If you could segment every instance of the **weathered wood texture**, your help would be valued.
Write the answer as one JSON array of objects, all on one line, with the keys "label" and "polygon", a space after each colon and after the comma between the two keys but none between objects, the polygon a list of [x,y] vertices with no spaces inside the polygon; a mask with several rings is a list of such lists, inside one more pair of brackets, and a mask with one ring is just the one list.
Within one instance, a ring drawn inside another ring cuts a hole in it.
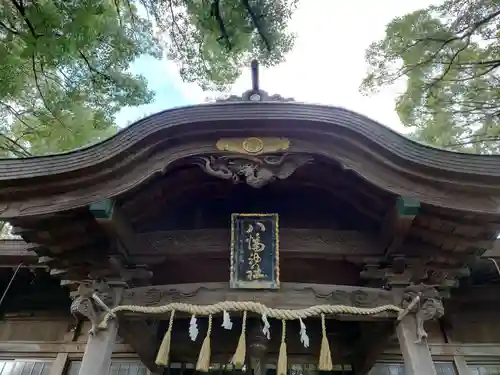
[{"label": "weathered wood texture", "polygon": [[[58,353],[69,353],[71,358],[81,358],[85,350],[86,342],[82,343],[70,342],[62,341],[58,342],[36,341],[0,341],[0,351],[6,355],[25,357],[29,357],[30,355],[35,358],[40,357],[54,357]],[[133,357],[137,357],[137,355],[129,345],[125,344],[116,344],[113,353],[118,356],[126,355]]]},{"label": "weathered wood texture", "polygon": [[[359,267],[365,264],[378,264],[383,257],[384,245],[377,236],[355,231],[340,231],[320,229],[299,229],[281,228],[280,233],[280,257],[282,281],[290,281],[352,285],[359,283]],[[137,241],[142,245],[127,253],[128,264],[148,265],[153,272],[152,284],[223,281],[229,277],[227,264],[230,235],[227,229],[215,229],[213,230],[193,230],[144,233],[137,235]],[[95,277],[103,277],[115,275],[117,271],[110,264],[106,257],[116,253],[116,249],[110,251],[110,245],[103,230],[96,225],[90,235],[76,234],[65,235],[63,229],[41,238],[41,233],[35,230],[25,235],[28,240],[38,243],[39,246],[28,245],[20,254],[12,253],[12,241],[0,242],[0,258],[4,249],[4,258],[13,266],[21,258],[33,263],[32,250],[42,257],[40,265],[50,268],[53,275],[63,279],[76,280],[86,277],[89,273]],[[424,269],[436,271],[447,268],[446,272],[450,274],[449,266],[461,270],[464,264],[476,258],[476,248],[469,246],[459,251],[461,238],[457,237],[451,241],[445,242],[457,251],[443,250],[443,236],[437,232],[431,235],[426,232],[425,237],[414,240],[411,229],[408,240],[400,245],[397,255],[405,257],[405,262]],[[202,260],[211,267],[193,268],[191,262],[192,256]],[[70,247],[64,245],[69,238],[73,243]],[[85,239],[85,243],[75,244],[82,239]],[[427,245],[428,241],[433,241],[435,245]]]},{"label": "weathered wood texture", "polygon": [[35,266],[38,262],[38,258],[37,254],[34,250],[38,245],[31,245],[21,240],[17,239],[0,239],[0,267],[8,267],[17,266],[21,262],[26,265]]},{"label": "weathered wood texture", "polygon": [[[31,341],[0,341],[0,351],[4,356],[45,358],[56,358],[57,353],[67,353],[72,360],[81,358],[85,349],[85,341]],[[451,358],[456,355],[481,358],[489,358],[500,357],[500,348],[498,343],[481,344],[475,343],[459,343],[447,344],[439,341],[443,341],[441,336],[436,338],[426,325],[429,335],[429,349],[434,358]],[[200,336],[196,342],[191,342],[187,335],[188,320],[179,320],[175,326],[173,354],[177,361],[186,361],[195,363],[205,331],[205,319],[201,318],[200,323]],[[319,337],[317,324],[313,321],[307,321],[308,330],[311,340],[311,346],[310,350],[305,350],[299,342],[298,325],[292,323],[287,331],[287,337],[290,358],[298,358],[307,363],[317,363],[317,356],[319,352]],[[212,345],[214,352],[214,360],[225,362],[233,354],[237,341],[239,322],[235,317],[235,328],[230,332],[224,330],[220,327],[220,321],[216,320]],[[328,324],[331,335],[331,346],[334,358],[338,359],[358,353],[359,341],[347,345],[345,340],[351,338],[357,339],[355,333],[343,330],[341,326],[352,322],[332,322]],[[276,361],[279,346],[280,330],[280,324],[272,324],[272,338],[269,361]],[[137,353],[127,344],[115,343],[113,355],[116,358],[137,358]],[[400,358],[401,352],[397,343],[396,346],[390,345],[378,355],[377,360]],[[51,328],[45,321],[47,329]],[[374,323],[364,323],[369,325]]]},{"label": "weathered wood texture", "polygon": [[[368,288],[353,286],[292,283],[282,283],[280,290],[232,290],[227,283],[207,283],[203,284],[185,284],[132,288],[125,291],[122,304],[129,305],[137,305],[156,306],[165,305],[172,302],[177,302],[204,305],[225,301],[257,301],[273,308],[290,309],[299,309],[321,304],[342,305],[361,307],[371,307],[392,304],[393,297],[390,292],[375,288]],[[387,317],[395,315],[390,313],[382,313],[378,317]]]},{"label": "weathered wood texture", "polygon": [[171,164],[196,152],[216,152],[214,132],[221,131],[228,136],[238,136],[245,130],[252,134],[293,138],[290,151],[313,154],[339,162],[349,169],[353,169],[377,186],[403,196],[413,196],[426,203],[459,210],[498,215],[494,202],[500,197],[498,160],[496,156],[468,156],[423,147],[404,138],[359,115],[342,109],[289,103],[255,103],[252,112],[245,106],[227,103],[223,105],[206,105],[166,111],[142,120],[106,142],[91,148],[82,149],[66,155],[15,160],[0,160],[1,179],[0,200],[5,202],[0,208],[0,215],[5,218],[21,215],[29,216],[70,209],[92,203],[96,196],[113,196],[122,194],[148,178],[152,173],[165,171]]},{"label": "weathered wood texture", "polygon": [[110,321],[108,325],[108,329],[99,333],[99,334],[90,336],[88,340],[82,360],[78,375],[107,375],[111,364],[111,358],[117,336],[118,327],[116,321]]},{"label": "weathered wood texture", "polygon": [[[346,231],[322,229],[299,229],[280,227],[279,234],[280,254],[288,258],[316,258],[343,259],[342,256],[362,257],[377,256],[384,250],[382,244],[378,241],[376,236],[356,231]],[[215,257],[226,257],[230,248],[230,229],[197,229],[195,230],[185,230],[142,233],[138,235],[139,242],[144,244],[140,252],[130,254],[137,256],[151,256],[159,254],[173,258],[202,254],[211,255]]]},{"label": "weathered wood texture", "polygon": [[416,327],[417,328],[415,316],[412,314],[407,314],[396,326],[396,332],[398,339],[405,366],[405,375],[420,375],[424,374],[429,375],[437,375],[431,354],[426,341],[418,342],[417,341]]},{"label": "weathered wood texture", "polygon": [[7,318],[0,321],[0,341],[44,341],[48,342],[65,340],[66,336],[71,330],[75,324],[75,320],[70,316],[52,317],[36,315],[32,317]]},{"label": "weathered wood texture", "polygon": [[[87,332],[91,325],[87,322],[83,325],[74,341],[64,334],[66,330],[60,319],[51,320],[45,317],[27,317],[7,318],[0,327],[0,351],[7,358],[11,356],[18,358],[28,357],[43,358],[56,358],[57,353],[68,353],[69,358],[78,359],[82,357],[87,339]],[[494,337],[489,331],[494,332],[497,322],[493,315],[483,323],[482,336],[475,334],[476,327],[467,327],[466,321],[457,320],[458,329],[463,330],[464,342],[446,343],[438,322],[428,322],[425,327],[429,335],[429,350],[435,359],[451,359],[455,355],[488,359],[500,357],[499,339]],[[330,332],[330,342],[334,359],[347,358],[358,353],[360,343],[357,334],[364,332],[345,330],[345,326],[357,323],[341,321],[329,321],[327,326]],[[319,351],[319,339],[318,322],[314,320],[306,320],[312,348],[305,350],[299,341],[298,324],[291,323],[287,330],[287,340],[290,358],[298,358],[307,363],[316,364]],[[177,361],[195,362],[204,336],[206,319],[200,317],[200,334],[196,342],[191,342],[187,334],[188,320],[177,320],[175,326],[173,354]],[[238,317],[233,315],[234,325],[233,331],[228,332],[220,327],[220,316],[214,322],[214,330],[212,338],[212,345],[214,352],[214,360],[224,362],[232,355],[236,347],[240,324]],[[136,351],[124,342],[122,338],[114,346],[113,357],[138,358]],[[275,361],[279,347],[280,329],[279,321],[272,324],[272,340],[270,344],[270,362]],[[397,344],[392,343],[378,355],[377,360],[400,358],[401,352]],[[454,327],[446,327],[447,339],[456,336]],[[67,322],[72,321],[72,317],[61,319]],[[362,324],[371,326],[376,323],[366,322]],[[467,312],[474,314],[474,309]],[[354,339],[354,342],[348,342],[349,339]],[[30,327],[26,330],[23,326]],[[163,331],[160,331],[160,339]]]},{"label": "weathered wood texture", "polygon": [[[0,323],[0,341],[23,342],[44,342],[48,343],[57,342],[75,342],[79,345],[84,344],[89,339],[89,331],[91,327],[90,321],[77,321],[72,315],[64,315],[63,312],[58,312],[48,316],[47,314],[33,313],[30,317],[23,314],[17,314],[7,315]],[[122,339],[118,338],[116,343],[122,343]]]},{"label": "weathered wood texture", "polygon": [[500,308],[490,309],[484,307],[473,310],[458,311],[448,315],[447,320],[449,326],[446,331],[447,335],[452,342],[459,343],[500,343],[500,327],[498,323],[498,317],[500,313]]}]

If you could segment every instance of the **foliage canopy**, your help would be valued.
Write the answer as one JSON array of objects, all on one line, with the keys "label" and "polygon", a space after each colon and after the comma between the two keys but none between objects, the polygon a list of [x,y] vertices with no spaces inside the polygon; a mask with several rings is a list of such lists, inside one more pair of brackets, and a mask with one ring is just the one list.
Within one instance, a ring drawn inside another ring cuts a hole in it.
[{"label": "foliage canopy", "polygon": [[130,72],[131,63],[140,56],[149,55],[160,58],[165,50],[168,57],[179,65],[183,80],[198,83],[203,89],[224,89],[237,79],[242,67],[255,57],[268,66],[281,62],[293,45],[294,36],[285,31],[296,4],[285,0],[144,0],[131,1],[109,0],[4,0],[0,6],[0,157],[19,157],[64,151],[103,139],[116,131],[114,116],[123,107],[141,105],[152,101],[154,95],[148,88],[144,77]]},{"label": "foliage canopy", "polygon": [[432,6],[394,19],[387,26],[385,38],[372,44],[367,51],[366,56],[370,69],[361,86],[362,92],[369,93],[393,83],[404,76],[407,80],[406,89],[398,98],[396,108],[403,124],[414,129],[413,137],[428,144],[460,151],[480,153],[500,153],[500,2],[496,0],[448,0],[440,5]]}]

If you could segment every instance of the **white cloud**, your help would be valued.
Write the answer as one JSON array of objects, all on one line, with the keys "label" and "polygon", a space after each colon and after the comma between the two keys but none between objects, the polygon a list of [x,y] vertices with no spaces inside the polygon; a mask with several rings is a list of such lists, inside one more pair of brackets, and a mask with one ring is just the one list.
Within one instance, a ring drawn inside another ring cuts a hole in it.
[{"label": "white cloud", "polygon": [[[289,27],[299,35],[294,50],[288,55],[285,63],[271,69],[261,70],[260,77],[261,88],[272,94],[276,93],[286,97],[292,97],[299,101],[339,106],[356,111],[382,123],[398,131],[405,131],[401,124],[395,111],[395,96],[402,87],[394,87],[369,97],[362,96],[359,92],[359,85],[366,72],[365,51],[370,43],[384,36],[385,27],[393,18],[438,2],[434,0],[417,0],[413,1],[389,0],[372,1],[366,0],[302,0]],[[183,83],[179,80],[178,85],[186,97],[193,102],[202,102],[206,96],[196,85]],[[240,94],[250,88],[250,74],[248,70],[232,87],[232,93]],[[168,63],[168,69],[172,75],[177,75],[175,65]]]}]

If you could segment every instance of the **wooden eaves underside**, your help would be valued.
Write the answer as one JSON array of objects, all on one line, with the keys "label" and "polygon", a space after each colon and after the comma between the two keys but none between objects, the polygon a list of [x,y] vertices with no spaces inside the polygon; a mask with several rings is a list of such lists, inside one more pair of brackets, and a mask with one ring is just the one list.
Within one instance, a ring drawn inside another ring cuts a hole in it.
[{"label": "wooden eaves underside", "polygon": [[498,204],[500,196],[500,164],[497,156],[483,156],[453,153],[432,148],[411,141],[375,122],[355,113],[337,108],[291,103],[227,103],[189,107],[167,111],[148,117],[127,128],[115,136],[95,146],[59,155],[0,161],[0,219],[47,214],[92,204],[97,197],[106,198],[117,196],[138,185],[156,173],[166,171],[171,164],[193,154],[217,152],[215,145],[216,138],[240,135],[271,136],[288,137],[291,141],[290,152],[315,154],[335,160],[348,169],[353,169],[361,176],[380,188],[400,196],[408,196],[432,206],[495,217],[499,214]]}]

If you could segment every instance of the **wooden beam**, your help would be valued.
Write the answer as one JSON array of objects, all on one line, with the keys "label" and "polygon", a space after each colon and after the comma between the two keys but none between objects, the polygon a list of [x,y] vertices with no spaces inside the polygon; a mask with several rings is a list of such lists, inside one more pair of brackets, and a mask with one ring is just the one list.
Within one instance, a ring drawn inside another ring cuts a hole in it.
[{"label": "wooden beam", "polygon": [[[382,244],[376,237],[369,234],[356,231],[347,231],[312,229],[299,229],[281,228],[280,233],[280,253],[289,258],[316,258],[343,259],[347,256],[358,257],[376,257],[383,254]],[[226,229],[203,229],[199,230],[185,230],[154,232],[137,234],[136,239],[142,245],[129,254],[133,258],[139,258],[150,259],[154,258],[195,256],[201,254],[216,257],[226,257],[230,244],[230,232]],[[16,255],[18,252],[23,255],[36,246],[28,244],[22,240],[0,240],[0,255],[3,251],[10,256]],[[69,258],[78,256],[77,252],[88,258],[86,248],[76,248],[67,253],[57,254]]]},{"label": "wooden beam", "polygon": [[[495,343],[485,343],[487,344],[480,343],[476,344],[468,343],[429,343],[428,347],[433,357],[450,357],[454,356],[477,357],[500,357],[500,346]],[[401,348],[394,346],[384,350],[384,355],[393,356],[401,355]]]},{"label": "wooden beam", "polygon": [[[328,304],[333,305],[345,305],[361,307],[374,307],[393,303],[393,296],[391,292],[376,288],[369,288],[354,286],[290,283],[284,282],[278,290],[238,290],[230,289],[228,283],[212,283],[153,286],[127,289],[124,293],[122,304],[127,305],[136,305],[159,306],[174,302],[204,305],[225,301],[258,301],[271,308],[292,309],[304,308],[314,305]],[[358,320],[387,318],[396,315],[392,313],[382,313],[376,316],[367,317],[357,316]]]},{"label": "wooden beam", "polygon": [[116,205],[115,201],[111,199],[106,199],[89,205],[89,210],[96,220],[101,226],[112,240],[117,239],[123,247],[125,259],[127,259],[129,253],[136,253],[141,250],[138,246],[137,238],[129,222],[118,207]]},{"label": "wooden beam", "polygon": [[[0,352],[14,356],[18,356],[35,355],[41,358],[54,358],[59,353],[68,353],[71,359],[80,359],[85,349],[85,343],[60,341],[51,342],[43,341],[0,341]],[[476,344],[468,343],[429,343],[428,346],[433,357],[450,357],[457,356],[490,358],[495,357],[500,357],[500,346],[496,343],[480,343]],[[113,355],[124,356],[127,358],[138,358],[136,353],[129,344],[121,343],[116,343],[114,347]],[[393,358],[402,355],[399,346],[392,346],[383,350],[383,355]],[[310,363],[317,364],[317,356],[309,357]],[[231,349],[234,350],[234,342],[231,342]],[[219,331],[216,330],[215,334]]]},{"label": "wooden beam", "polygon": [[432,214],[423,212],[415,219],[419,227],[427,228],[435,230],[442,228],[456,228],[452,231],[457,234],[467,235],[471,237],[477,237],[488,232],[495,233],[500,231],[500,222],[491,222],[469,219],[462,217],[443,217],[438,214],[440,213]]},{"label": "wooden beam", "polygon": [[408,314],[396,325],[396,332],[400,346],[401,351],[404,361],[406,375],[420,375],[424,374],[429,375],[437,375],[437,374],[429,348],[425,339],[420,342],[417,342],[417,322],[414,314]]},{"label": "wooden beam", "polygon": [[49,250],[45,255],[56,254],[69,250],[83,246],[93,247],[95,241],[101,240],[106,237],[104,231],[98,231],[99,227],[92,216],[89,211],[81,213],[72,212],[65,215],[34,219],[18,221],[13,228],[16,234],[20,234],[26,242],[39,245],[37,253],[43,252]]},{"label": "wooden beam", "polygon": [[[343,260],[362,265],[373,263],[378,264],[384,257],[384,243],[375,235],[353,231],[343,231],[323,229],[301,229],[281,228],[280,233],[280,259],[306,259]],[[227,259],[230,242],[230,232],[225,229],[215,229],[211,230],[185,230],[154,232],[137,234],[134,238],[142,245],[128,251],[127,266],[134,264],[146,264],[151,265],[161,263],[168,259],[178,259],[201,256],[210,258]],[[408,239],[400,246],[399,253],[404,256],[406,261],[422,259],[438,263],[450,264],[454,263],[461,264],[473,258],[475,254],[458,251],[448,251],[425,243]],[[49,267],[63,268],[71,264],[94,262],[93,268],[105,263],[108,255],[103,244],[95,244],[74,248],[69,251],[63,251],[58,254],[40,254],[35,246],[38,255],[50,255]],[[20,240],[0,241],[0,260],[7,264],[18,263],[19,258],[27,259],[26,264],[32,264],[36,257],[28,251],[35,247]],[[64,267],[57,262],[62,261]]]},{"label": "wooden beam", "polygon": [[[289,258],[332,258],[349,255],[361,257],[380,256],[383,252],[382,243],[373,235],[357,231],[326,230],[318,229],[302,229],[280,228],[280,253]],[[142,233],[137,235],[138,240],[143,245],[138,253],[130,253],[134,256],[162,255],[172,257],[194,256],[198,254],[227,257],[230,246],[230,232],[226,229],[199,229],[197,230],[183,230]]]},{"label": "wooden beam", "polygon": [[4,240],[0,240],[0,267],[7,267],[14,266],[18,265],[21,261],[26,265],[38,265],[38,255],[34,250],[36,246],[28,244],[24,241],[19,239],[6,239]]},{"label": "wooden beam", "polygon": [[95,335],[90,335],[88,339],[85,351],[82,360],[78,375],[107,375],[111,364],[111,357],[117,337],[117,321],[111,320],[108,324],[108,329],[99,332]]},{"label": "wooden beam", "polygon": [[118,333],[121,338],[134,349],[144,365],[152,372],[160,371],[158,367],[155,363],[156,355],[159,346],[159,342],[155,331],[143,320],[136,320],[132,321],[123,317],[119,317],[119,326]]},{"label": "wooden beam", "polygon": [[482,302],[485,303],[500,302],[500,285],[483,285],[481,286],[475,286],[459,288],[452,291],[451,296],[449,303],[459,306],[462,305],[475,305]]},{"label": "wooden beam", "polygon": [[380,235],[385,245],[384,255],[385,259],[398,252],[401,245],[404,241],[409,232],[415,217],[418,213],[420,209],[420,202],[415,199],[407,197],[399,196],[396,200],[395,204],[387,214],[380,228]]},{"label": "wooden beam", "polygon": [[[99,331],[94,334],[89,335],[79,371],[78,375],[108,375],[109,370],[111,363],[111,357],[117,340],[118,330],[118,323],[116,319],[110,319],[106,330]],[[123,286],[119,286],[111,289],[111,294],[113,305],[119,304],[121,302],[123,294]]]},{"label": "wooden beam", "polygon": [[454,246],[467,249],[468,248],[479,249],[485,251],[494,248],[497,242],[496,238],[488,239],[479,239],[469,238],[462,235],[458,235],[451,233],[445,233],[423,228],[415,227],[411,229],[411,234],[418,237],[422,238],[430,243],[440,243],[445,242],[449,243],[454,244]]},{"label": "wooden beam", "polygon": [[[384,246],[380,238],[366,233],[355,231],[345,231],[322,229],[303,229],[281,228],[280,233],[280,254],[287,258],[356,259],[381,257],[384,253]],[[150,259],[166,257],[180,257],[202,255],[214,257],[227,257],[230,240],[230,235],[227,229],[199,229],[197,230],[183,230],[141,233],[135,236],[137,241],[142,245],[129,254],[133,258]],[[442,254],[450,257],[454,254],[458,257],[467,255],[460,252],[450,252],[422,242],[406,241],[404,245],[405,254],[414,257],[421,256],[426,257],[432,255],[436,257]],[[21,253],[37,247],[28,244],[21,240],[0,240],[0,255],[3,250],[9,256],[15,255],[17,250]],[[87,255],[85,248],[75,250]],[[70,257],[70,254],[60,253],[61,256]]]},{"label": "wooden beam", "polygon": [[[70,342],[62,341],[58,342],[36,341],[0,341],[0,351],[3,353],[9,353],[14,354],[19,353],[23,353],[35,354],[41,357],[54,357],[54,355],[61,352],[68,353],[74,358],[80,358],[83,354],[85,350],[85,343],[79,342]],[[125,354],[133,356],[136,354],[129,344],[120,344],[116,343],[114,349],[113,354]]]}]

